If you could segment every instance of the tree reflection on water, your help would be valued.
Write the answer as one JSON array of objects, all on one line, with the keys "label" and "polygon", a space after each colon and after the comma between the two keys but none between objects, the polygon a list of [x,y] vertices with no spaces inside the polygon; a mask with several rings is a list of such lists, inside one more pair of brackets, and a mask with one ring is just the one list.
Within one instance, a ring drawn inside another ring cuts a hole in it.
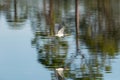
[{"label": "tree reflection on water", "polygon": [[[31,22],[31,28],[34,35],[34,37],[31,42],[32,46],[37,49],[38,58],[38,62],[51,71],[52,71],[51,78],[52,76],[52,80],[56,80],[55,69],[58,68],[63,68],[64,78],[67,80],[67,79],[76,80],[103,80],[104,78],[103,72],[105,71],[107,73],[112,73],[112,69],[111,60],[115,58],[118,55],[119,51],[119,42],[120,36],[119,38],[120,26],[120,18],[119,5],[120,1],[118,0],[80,0],[38,0],[34,3],[33,4],[34,0],[29,0],[31,1],[25,0],[1,0],[0,8],[0,12],[4,12],[6,16],[7,23],[13,28],[10,29],[19,29],[21,24],[22,24],[28,20]],[[70,35],[63,37],[65,38],[58,38],[54,36],[58,30],[60,28],[59,27],[55,25],[61,25],[63,22],[65,25],[65,33],[69,34]],[[83,51],[87,50],[87,52]]]}]

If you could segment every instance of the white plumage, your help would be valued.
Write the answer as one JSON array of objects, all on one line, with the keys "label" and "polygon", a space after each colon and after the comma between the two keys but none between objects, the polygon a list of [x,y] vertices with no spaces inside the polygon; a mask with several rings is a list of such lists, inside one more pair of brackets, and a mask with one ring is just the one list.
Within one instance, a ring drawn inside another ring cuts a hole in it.
[{"label": "white plumage", "polygon": [[64,78],[64,73],[63,75],[64,68],[58,68],[56,69],[55,69],[59,77],[60,76],[62,78]]},{"label": "white plumage", "polygon": [[57,33],[55,36],[59,37],[63,37],[64,35],[64,29],[66,28],[62,27]]}]

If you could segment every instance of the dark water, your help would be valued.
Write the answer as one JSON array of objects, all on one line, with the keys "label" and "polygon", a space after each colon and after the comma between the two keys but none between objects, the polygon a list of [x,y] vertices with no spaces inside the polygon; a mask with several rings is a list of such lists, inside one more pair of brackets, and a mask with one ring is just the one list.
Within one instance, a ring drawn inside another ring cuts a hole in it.
[{"label": "dark water", "polygon": [[[76,13],[75,0],[0,0],[0,80],[120,80],[119,73],[120,75],[120,54],[119,56],[120,50],[120,4],[120,0],[79,0],[78,9],[79,15],[76,17],[81,20],[77,23],[75,15]],[[60,38],[55,36],[56,33],[61,26],[65,26],[65,32],[66,36]],[[57,71],[54,71],[59,68],[64,68],[63,74],[65,79],[60,79],[59,75],[57,75]]]}]

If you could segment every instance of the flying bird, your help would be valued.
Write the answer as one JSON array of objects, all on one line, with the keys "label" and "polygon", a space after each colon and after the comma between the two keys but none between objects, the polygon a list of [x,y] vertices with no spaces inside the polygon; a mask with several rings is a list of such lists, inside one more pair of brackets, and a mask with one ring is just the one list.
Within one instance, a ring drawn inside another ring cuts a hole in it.
[{"label": "flying bird", "polygon": [[64,36],[64,32],[65,28],[64,25],[57,33],[55,36],[59,37],[63,37]]}]

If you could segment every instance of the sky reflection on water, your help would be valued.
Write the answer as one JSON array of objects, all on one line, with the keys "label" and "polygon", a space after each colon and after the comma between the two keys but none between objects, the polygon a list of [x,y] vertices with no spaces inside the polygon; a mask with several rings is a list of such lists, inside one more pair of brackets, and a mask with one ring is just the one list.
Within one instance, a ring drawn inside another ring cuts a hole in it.
[{"label": "sky reflection on water", "polygon": [[[33,35],[30,28],[29,22],[28,20],[24,26],[23,24],[24,29],[18,30],[13,30],[9,29],[9,27],[6,23],[6,21],[3,15],[1,15],[0,21],[1,21],[0,38],[0,66],[1,64],[0,69],[0,80],[22,80],[20,79],[29,80],[34,80],[34,79],[38,80],[42,78],[46,79],[47,80],[51,79],[49,78],[50,74],[42,65],[38,64],[37,60],[36,62],[37,56],[37,55],[35,51],[36,50],[31,47],[31,42],[30,42]],[[41,73],[45,73],[46,74],[41,74]]]}]

